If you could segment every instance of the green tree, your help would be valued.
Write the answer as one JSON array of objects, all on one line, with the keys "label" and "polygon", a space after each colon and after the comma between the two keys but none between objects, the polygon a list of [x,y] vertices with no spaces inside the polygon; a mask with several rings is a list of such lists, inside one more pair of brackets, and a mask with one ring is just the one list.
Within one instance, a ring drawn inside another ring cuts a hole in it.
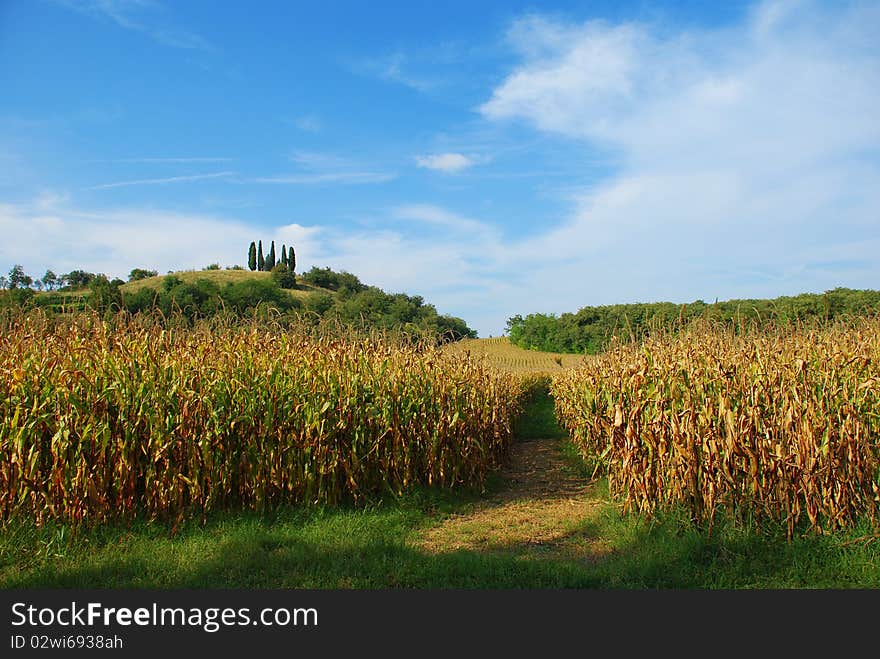
[{"label": "green tree", "polygon": [[287,265],[291,273],[295,273],[296,263],[296,258],[292,244],[288,251],[288,261]]},{"label": "green tree", "polygon": [[58,278],[54,272],[48,268],[42,279],[42,281],[47,290],[53,290],[57,287],[58,283]]},{"label": "green tree", "polygon": [[96,276],[92,273],[86,272],[82,270],[74,270],[65,275],[64,278],[67,287],[72,289],[83,288],[89,285],[90,283]]},{"label": "green tree", "polygon": [[257,268],[257,259],[256,244],[252,241],[250,244],[248,255],[248,267],[251,271],[255,271]]},{"label": "green tree", "polygon": [[16,264],[9,272],[9,286],[11,289],[26,288],[30,286],[33,282],[32,278],[25,274],[22,265]]},{"label": "green tree", "polygon": [[286,246],[284,243],[282,246],[281,255],[281,259],[280,263],[283,265],[288,266],[287,253]]},{"label": "green tree", "polygon": [[105,275],[101,274],[94,277],[89,285],[90,293],[88,301],[89,305],[100,312],[113,311],[117,311],[122,308],[123,301],[120,289],[118,283],[109,281]]},{"label": "green tree", "polygon": [[263,253],[262,242],[260,239],[258,249],[257,264],[257,268],[260,272],[265,270],[265,259]]},{"label": "green tree", "polygon": [[276,263],[276,254],[275,250],[274,239],[271,243],[270,251],[266,259],[266,270],[271,271],[275,267]]},{"label": "green tree", "polygon": [[312,285],[332,290],[348,289],[349,292],[360,292],[366,290],[367,286],[362,283],[355,275],[344,271],[338,273],[333,271],[329,267],[321,268],[314,266],[308,272],[304,273],[303,278],[306,282]]},{"label": "green tree", "polygon": [[135,281],[152,277],[157,276],[158,272],[155,270],[150,270],[139,268],[135,268],[130,271],[129,278],[129,282]]}]

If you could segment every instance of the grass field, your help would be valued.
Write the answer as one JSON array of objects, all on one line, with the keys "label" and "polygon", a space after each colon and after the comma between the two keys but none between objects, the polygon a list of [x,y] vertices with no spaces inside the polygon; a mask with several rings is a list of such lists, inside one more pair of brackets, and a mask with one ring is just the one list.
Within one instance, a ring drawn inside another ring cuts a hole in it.
[{"label": "grass field", "polygon": [[190,283],[198,279],[206,279],[221,285],[228,283],[238,283],[242,281],[253,279],[271,279],[271,272],[253,272],[249,270],[186,270],[171,272],[126,283],[121,286],[122,292],[134,292],[143,288],[148,288],[156,290],[160,289],[165,278],[170,275],[176,276],[185,282]]}]

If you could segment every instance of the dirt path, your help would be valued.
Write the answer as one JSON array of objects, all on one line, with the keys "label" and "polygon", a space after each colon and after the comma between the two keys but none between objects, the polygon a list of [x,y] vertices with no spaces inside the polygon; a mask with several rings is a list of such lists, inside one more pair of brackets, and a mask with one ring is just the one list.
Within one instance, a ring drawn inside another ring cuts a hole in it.
[{"label": "dirt path", "polygon": [[509,464],[501,471],[505,486],[482,501],[469,513],[450,517],[423,532],[417,543],[420,548],[435,553],[463,550],[521,553],[589,562],[609,551],[600,539],[592,536],[588,529],[603,503],[583,477],[574,472],[560,453],[558,439],[536,439],[517,442],[512,449]]}]

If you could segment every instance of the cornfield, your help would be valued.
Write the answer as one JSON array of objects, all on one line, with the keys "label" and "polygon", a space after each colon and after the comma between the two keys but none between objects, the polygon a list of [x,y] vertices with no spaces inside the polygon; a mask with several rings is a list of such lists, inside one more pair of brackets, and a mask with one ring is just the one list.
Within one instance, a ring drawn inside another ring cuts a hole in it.
[{"label": "cornfield", "polygon": [[0,519],[29,514],[39,522],[52,517],[76,524],[135,514],[168,519],[228,506],[259,508],[283,502],[337,502],[420,484],[447,486],[482,483],[487,472],[498,465],[510,442],[512,421],[521,404],[522,385],[512,376],[495,372],[473,359],[443,354],[432,346],[411,344],[385,336],[360,336],[273,327],[260,323],[172,328],[172,324],[121,316],[108,320],[87,313],[55,318],[33,311],[0,320]]},{"label": "cornfield", "polygon": [[608,353],[584,363],[580,369],[557,374],[552,385],[558,416],[583,454],[605,470],[612,495],[622,499],[624,509],[648,513],[683,505],[696,523],[707,522],[709,529],[721,509],[758,527],[767,519],[786,526],[790,537],[803,523],[817,532],[848,526],[865,516],[876,524],[880,510],[880,319],[854,321],[822,329],[739,333],[703,324],[686,329],[678,336],[651,337],[639,346],[616,344]]}]

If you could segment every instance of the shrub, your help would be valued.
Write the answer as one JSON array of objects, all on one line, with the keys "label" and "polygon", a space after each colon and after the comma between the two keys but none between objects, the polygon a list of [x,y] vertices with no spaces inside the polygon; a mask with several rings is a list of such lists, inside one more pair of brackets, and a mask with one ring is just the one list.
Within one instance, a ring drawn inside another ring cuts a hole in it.
[{"label": "shrub", "polygon": [[158,272],[155,270],[151,270],[136,268],[131,270],[129,277],[130,282],[157,276]]},{"label": "shrub", "polygon": [[296,287],[296,278],[294,273],[284,264],[278,264],[272,268],[271,274],[274,282],[284,289],[292,289]]}]

